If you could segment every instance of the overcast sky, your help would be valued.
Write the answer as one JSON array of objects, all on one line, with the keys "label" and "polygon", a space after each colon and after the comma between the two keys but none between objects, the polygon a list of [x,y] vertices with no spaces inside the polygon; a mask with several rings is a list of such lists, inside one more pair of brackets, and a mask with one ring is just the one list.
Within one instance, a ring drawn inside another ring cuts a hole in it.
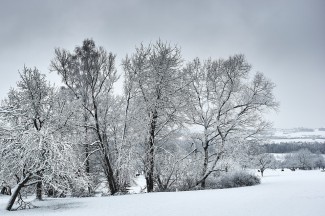
[{"label": "overcast sky", "polygon": [[[155,41],[159,38],[180,46],[185,60],[190,60],[197,56],[203,59],[210,57],[214,58],[225,57],[239,53],[245,54],[249,63],[253,65],[253,71],[261,71],[276,84],[275,94],[280,104],[280,112],[268,116],[277,128],[304,127],[325,127],[325,0],[280,0],[276,1],[246,0],[233,1],[229,0],[194,1],[188,0],[140,0],[118,1],[91,0],[83,1],[55,0],[30,0],[26,1],[10,0],[0,0],[0,98],[4,98],[10,87],[14,87],[19,78],[18,71],[23,68],[24,64],[29,67],[36,67],[48,75],[49,62],[54,56],[54,48],[59,47],[72,50],[76,45],[80,45],[85,38],[93,38],[97,44],[118,55],[118,64],[125,55],[134,51],[135,46],[142,42],[147,43]],[[55,74],[51,73],[49,79],[58,83],[59,79]]]}]

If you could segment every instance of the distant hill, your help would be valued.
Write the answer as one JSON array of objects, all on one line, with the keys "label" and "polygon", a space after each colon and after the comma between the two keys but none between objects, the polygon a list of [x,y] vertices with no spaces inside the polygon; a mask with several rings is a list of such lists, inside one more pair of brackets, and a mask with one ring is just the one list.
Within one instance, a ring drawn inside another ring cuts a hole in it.
[{"label": "distant hill", "polygon": [[291,129],[275,129],[268,134],[266,138],[269,140],[268,143],[278,144],[281,143],[325,143],[325,128],[312,129],[310,128],[295,128]]}]

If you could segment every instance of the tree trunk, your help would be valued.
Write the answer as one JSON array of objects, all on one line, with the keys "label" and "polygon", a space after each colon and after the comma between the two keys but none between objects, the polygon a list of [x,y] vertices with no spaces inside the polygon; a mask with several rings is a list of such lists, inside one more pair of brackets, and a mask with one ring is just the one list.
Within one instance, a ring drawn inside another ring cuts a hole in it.
[{"label": "tree trunk", "polygon": [[95,99],[94,95],[92,95],[93,102],[94,116],[95,121],[96,131],[99,141],[99,145],[101,152],[102,158],[104,163],[102,163],[103,168],[109,185],[109,189],[111,193],[111,195],[114,195],[117,191],[117,187],[116,182],[114,177],[114,173],[112,168],[111,163],[108,156],[108,151],[107,138],[105,133],[104,131],[102,135],[101,131],[98,116],[98,110]]},{"label": "tree trunk", "polygon": [[30,174],[26,176],[22,181],[18,183],[11,196],[6,207],[6,210],[10,211],[12,208],[13,204],[14,204],[17,197],[21,190],[29,180],[31,176]]},{"label": "tree trunk", "polygon": [[[222,153],[218,153],[214,161],[211,165],[209,169],[210,170],[207,170],[203,177],[200,177],[202,178],[198,181],[196,183],[194,186],[200,185],[202,182],[206,181],[206,180],[211,173],[215,171],[214,169],[217,163],[220,159],[222,155]],[[221,147],[223,150],[224,142],[225,142],[223,138]]]},{"label": "tree trunk", "polygon": [[[84,142],[85,160],[85,171],[88,176],[90,175],[90,158],[89,160],[90,154],[90,149],[88,137],[89,136],[88,132],[88,128],[87,127],[83,128],[85,129],[84,134],[85,134],[84,138]],[[84,112],[84,125],[87,125],[89,120],[87,114],[85,110]],[[92,193],[92,189],[90,184],[88,184],[88,194],[90,194]],[[85,99],[84,98],[84,102],[82,102],[86,105],[87,103]]]},{"label": "tree trunk", "polygon": [[149,142],[149,148],[150,148],[148,153],[148,165],[146,177],[147,192],[153,192],[154,184],[154,179],[153,175],[154,169],[154,146],[152,142]]},{"label": "tree trunk", "polygon": [[104,155],[105,167],[102,167],[107,171],[105,171],[107,182],[108,180],[109,187],[111,194],[112,195],[113,195],[118,191],[116,183],[114,176],[114,173],[112,168],[108,157],[107,154]]},{"label": "tree trunk", "polygon": [[[90,173],[90,169],[89,154],[89,144],[87,143],[85,143],[85,171],[88,176]],[[88,141],[86,140],[85,140],[86,142]],[[87,132],[86,133],[87,135]]]},{"label": "tree trunk", "polygon": [[[85,150],[84,148],[85,152],[85,170],[86,174],[90,175],[90,170],[89,153],[89,148],[88,133],[88,129],[89,128],[85,127],[85,132],[84,130],[85,135],[84,140]],[[84,115],[84,125],[87,125],[88,121],[89,121],[86,111],[83,112],[85,112]],[[86,100],[84,100],[84,104],[86,105]]]},{"label": "tree trunk", "polygon": [[42,191],[43,193],[42,189],[43,190],[42,186],[43,184],[41,180],[42,176],[42,172],[40,171],[38,171],[37,174],[39,177],[36,178],[40,181],[36,183],[36,199],[41,200],[42,200]]},{"label": "tree trunk", "polygon": [[[86,141],[85,146],[85,171],[87,176],[90,176],[90,169],[89,154],[89,144],[87,142],[87,138],[84,140]],[[92,188],[90,184],[88,182],[88,194],[91,194],[92,192]],[[87,128],[86,130],[86,137],[87,135]]]},{"label": "tree trunk", "polygon": [[209,157],[208,146],[209,148],[209,143],[207,135],[207,127],[205,127],[204,132],[205,136],[204,139],[204,143],[201,144],[203,144],[204,156],[203,166],[201,176],[202,176],[201,187],[204,189],[206,186],[206,178],[203,177],[206,175],[208,167]]},{"label": "tree trunk", "polygon": [[111,195],[114,195],[118,190],[114,175],[114,171],[113,171],[109,157],[107,153],[107,149],[106,148],[107,144],[105,144],[104,145],[103,140],[107,139],[105,137],[103,138],[100,133],[97,133],[99,140],[100,140],[99,145],[101,155],[102,163],[102,167],[106,177]]},{"label": "tree trunk", "polygon": [[156,124],[158,116],[158,114],[156,110],[152,113],[152,114],[149,131],[149,138],[148,145],[147,158],[146,177],[147,192],[153,192],[154,186],[154,150],[155,134]]},{"label": "tree trunk", "polygon": [[[201,177],[202,175],[202,179],[205,176],[208,168],[208,161],[209,157],[208,152],[208,147],[206,143],[203,149],[204,149],[204,160],[202,173]],[[201,187],[204,189],[206,186],[206,179],[203,179],[201,183]]]},{"label": "tree trunk", "polygon": [[36,187],[36,199],[41,200],[42,200],[42,181],[38,181],[40,182],[37,182]]}]

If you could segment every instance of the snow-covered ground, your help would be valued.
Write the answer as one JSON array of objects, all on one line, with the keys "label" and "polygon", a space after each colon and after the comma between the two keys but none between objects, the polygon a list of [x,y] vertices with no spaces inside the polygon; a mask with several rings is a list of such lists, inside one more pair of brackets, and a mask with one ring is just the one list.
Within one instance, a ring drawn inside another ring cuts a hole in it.
[{"label": "snow-covered ground", "polygon": [[282,162],[286,161],[285,160],[285,158],[287,154],[285,153],[272,153],[277,161]]},{"label": "snow-covered ground", "polygon": [[[284,162],[285,160],[286,155],[291,154],[289,153],[272,153],[270,154],[274,155],[275,159],[280,162]],[[322,154],[322,155],[325,160],[325,154]]]},{"label": "snow-covered ground", "polygon": [[315,142],[320,143],[325,143],[325,139],[321,138],[323,139],[311,138],[274,138],[272,139],[271,139],[270,143],[278,144],[283,143],[317,143]]},{"label": "snow-covered ground", "polygon": [[277,129],[274,134],[276,136],[282,136],[290,138],[299,137],[320,137],[325,138],[325,131],[317,129],[309,129],[312,131],[307,131],[301,130],[298,128],[296,129]]},{"label": "snow-covered ground", "polygon": [[136,194],[146,192],[146,183],[145,176],[143,175],[139,175],[133,179],[133,182],[131,182],[131,187],[128,188],[129,193],[134,194]]},{"label": "snow-covered ground", "polygon": [[295,129],[277,129],[272,132],[271,131],[271,135],[269,135],[268,140],[272,143],[302,143],[300,142],[307,143],[314,143],[316,142],[321,143],[325,143],[325,131],[317,129],[309,129],[310,131],[297,128]]},{"label": "snow-covered ground", "polygon": [[289,215],[300,216],[310,216],[325,215],[325,210],[324,206],[325,200],[325,173],[318,170],[308,171],[297,171],[293,172],[288,170],[282,172],[278,170],[265,170],[265,176],[262,180],[262,184],[256,186],[231,189],[179,192],[140,194],[109,197],[79,198],[51,199],[46,199],[46,201],[34,203],[41,208],[29,210],[10,212],[3,210],[8,197],[6,196],[0,196],[0,216],[14,215],[37,216],[43,215],[78,216],[90,215],[95,216],[107,215],[116,216],[174,216],[187,216],[196,215],[213,216],[217,215],[228,216],[261,216],[285,216]]}]

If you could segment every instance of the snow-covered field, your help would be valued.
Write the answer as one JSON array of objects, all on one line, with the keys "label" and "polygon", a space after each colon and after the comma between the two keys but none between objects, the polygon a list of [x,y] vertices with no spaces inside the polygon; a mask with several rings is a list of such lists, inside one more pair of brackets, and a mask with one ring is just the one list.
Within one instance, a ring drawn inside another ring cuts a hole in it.
[{"label": "snow-covered field", "polygon": [[274,136],[287,137],[287,138],[304,137],[312,137],[325,138],[325,131],[317,129],[312,129],[312,131],[302,131],[298,129],[277,129],[274,134]]},{"label": "snow-covered field", "polygon": [[8,197],[6,196],[0,196],[0,216],[17,215],[27,215],[25,216],[40,215],[81,216],[85,215],[96,216],[104,215],[117,216],[170,216],[174,215],[181,216],[199,215],[210,216],[220,215],[225,216],[261,216],[285,216],[289,215],[300,216],[316,216],[325,215],[325,210],[324,206],[325,200],[325,173],[318,170],[308,171],[297,171],[293,172],[288,170],[282,172],[278,170],[266,170],[261,185],[249,187],[217,190],[213,190],[182,192],[140,194],[109,197],[79,198],[51,199],[46,199],[46,201],[34,203],[41,208],[29,210],[10,212],[3,210]]},{"label": "snow-covered field", "polygon": [[323,138],[319,139],[307,138],[278,138],[274,139],[276,138],[272,139],[271,139],[270,143],[278,144],[283,143],[317,143],[315,142],[320,143],[325,143],[325,139]]},{"label": "snow-covered field", "polygon": [[[289,153],[272,153],[270,154],[274,155],[275,159],[280,162],[284,162],[285,160],[286,155],[291,154]],[[325,160],[325,154],[322,154],[322,155]]]},{"label": "snow-covered field", "polygon": [[321,143],[325,143],[325,131],[317,129],[312,129],[312,131],[302,131],[298,129],[276,129],[273,133],[268,139],[269,139],[271,143],[276,143],[274,144],[283,143],[314,143],[316,142]]}]

